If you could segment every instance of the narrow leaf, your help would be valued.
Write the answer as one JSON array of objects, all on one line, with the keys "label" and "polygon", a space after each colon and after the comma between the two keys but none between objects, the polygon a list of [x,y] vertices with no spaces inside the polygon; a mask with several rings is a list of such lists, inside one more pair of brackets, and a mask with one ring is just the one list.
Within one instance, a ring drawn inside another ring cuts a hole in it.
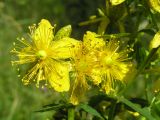
[{"label": "narrow leaf", "polygon": [[61,109],[61,108],[65,106],[61,104],[59,105],[58,105],[50,107],[46,107],[36,111],[34,112],[44,112],[48,111]]},{"label": "narrow leaf", "polygon": [[138,33],[139,33],[143,32],[153,36],[154,34],[155,36],[155,31],[152,29],[141,29],[143,30],[139,30]]},{"label": "narrow leaf", "polygon": [[80,104],[78,107],[89,113],[102,119],[103,119],[103,118],[99,112],[97,110],[86,104]]},{"label": "narrow leaf", "polygon": [[108,18],[106,16],[106,19],[100,22],[100,25],[98,27],[98,34],[99,34],[103,35],[105,32],[109,23],[110,22]]},{"label": "narrow leaf", "polygon": [[119,97],[118,100],[130,107],[139,113],[143,116],[145,117],[149,120],[155,120],[155,119],[150,113],[149,108],[145,107],[147,108],[142,108],[131,102],[123,97]]}]

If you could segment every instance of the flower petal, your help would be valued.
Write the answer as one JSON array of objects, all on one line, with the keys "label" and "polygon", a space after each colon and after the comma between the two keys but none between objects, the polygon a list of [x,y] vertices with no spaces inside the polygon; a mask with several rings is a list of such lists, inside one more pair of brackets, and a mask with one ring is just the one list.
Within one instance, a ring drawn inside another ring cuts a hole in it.
[{"label": "flower petal", "polygon": [[156,48],[160,46],[160,31],[156,33],[154,37],[150,43],[150,47],[151,49]]},{"label": "flower petal", "polygon": [[60,62],[55,62],[54,66],[55,68],[54,73],[53,71],[49,77],[49,82],[51,86],[52,87],[56,90],[54,91],[61,92],[68,91],[70,87],[69,72],[69,64]]},{"label": "flower petal", "polygon": [[118,5],[125,1],[126,0],[110,0],[111,4],[114,5]]},{"label": "flower petal", "polygon": [[38,48],[42,48],[42,49],[47,47],[49,46],[51,41],[52,41],[54,36],[53,35],[53,28],[54,28],[50,23],[48,20],[42,19],[40,23],[39,24],[38,28],[36,29],[35,30],[32,35],[33,40],[35,44],[37,47]]},{"label": "flower petal", "polygon": [[154,10],[160,13],[160,1],[158,0],[149,0],[150,7]]},{"label": "flower petal", "polygon": [[78,47],[81,43],[81,42],[72,38],[66,37],[62,39],[57,41],[53,41],[52,47],[52,51],[53,51],[55,52],[51,54],[54,54],[52,55],[54,58],[55,59],[64,59],[68,58],[73,57],[73,56],[75,52],[79,47]]}]

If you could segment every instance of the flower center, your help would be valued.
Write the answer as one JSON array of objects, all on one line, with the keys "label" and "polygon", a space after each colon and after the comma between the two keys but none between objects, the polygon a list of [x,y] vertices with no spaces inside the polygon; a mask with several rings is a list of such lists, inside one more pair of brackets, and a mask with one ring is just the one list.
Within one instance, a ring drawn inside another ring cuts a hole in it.
[{"label": "flower center", "polygon": [[104,58],[105,64],[107,65],[111,65],[113,62],[112,58],[107,56],[107,57]]},{"label": "flower center", "polygon": [[79,66],[81,70],[85,70],[87,67],[88,66],[85,61],[81,61],[79,64]]},{"label": "flower center", "polygon": [[37,55],[38,58],[42,60],[44,60],[47,56],[47,54],[45,50],[39,50],[36,55]]},{"label": "flower center", "polygon": [[87,62],[82,59],[76,61],[76,66],[77,68],[76,69],[80,72],[85,72],[83,71],[87,70],[88,64],[86,63]]}]

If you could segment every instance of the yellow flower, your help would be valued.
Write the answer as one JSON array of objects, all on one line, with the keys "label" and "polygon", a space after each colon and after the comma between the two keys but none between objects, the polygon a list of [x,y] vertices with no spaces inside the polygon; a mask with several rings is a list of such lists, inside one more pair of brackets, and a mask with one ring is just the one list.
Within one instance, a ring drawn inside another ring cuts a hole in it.
[{"label": "yellow flower", "polygon": [[[98,58],[97,54],[98,55],[100,50],[107,44],[105,42],[102,37],[101,39],[98,34],[97,36],[97,34],[93,32],[87,31],[87,32],[84,36],[83,40],[83,44],[85,51],[87,51],[94,59],[95,60],[91,60],[93,65],[91,65],[90,71],[89,75],[90,73],[90,76],[96,85],[98,85],[101,81],[101,77],[99,76],[100,72],[100,70],[97,70],[97,64]],[[92,66],[96,66],[96,67],[94,67]]]},{"label": "yellow flower", "polygon": [[83,95],[87,89],[88,85],[87,83],[86,76],[91,80],[92,80],[95,85],[100,85],[104,91],[108,94],[115,91],[116,86],[115,83],[117,81],[121,81],[119,82],[124,83],[124,78],[129,70],[131,65],[129,61],[128,54],[129,50],[122,50],[118,47],[120,47],[119,42],[115,40],[111,40],[107,43],[95,33],[93,32],[89,32],[88,30],[87,34],[84,35],[83,42],[78,52],[75,56],[73,64],[74,69],[74,73],[76,77],[72,88],[71,97],[70,99],[72,104],[78,104],[80,99]]},{"label": "yellow flower", "polygon": [[36,25],[29,27],[31,33],[29,38],[28,39],[24,39],[24,38],[20,39],[20,44],[15,44],[14,42],[15,47],[11,52],[15,53],[18,58],[19,59],[11,62],[14,64],[28,64],[32,66],[23,77],[22,80],[24,83],[26,85],[30,83],[30,81],[36,81],[36,86],[39,87],[39,83],[43,80],[46,80],[46,84],[49,83],[49,86],[53,87],[55,90],[60,92],[64,91],[68,91],[70,87],[69,74],[68,74],[70,66],[68,64],[64,63],[64,59],[72,57],[72,50],[76,48],[76,45],[80,44],[79,43],[79,41],[69,38],[68,34],[62,37],[57,37],[58,39],[54,40],[54,32],[53,34],[54,27],[50,24],[48,20],[42,19],[37,28],[36,29]]},{"label": "yellow flower", "polygon": [[79,101],[83,96],[85,92],[88,88],[88,85],[86,79],[86,75],[90,72],[91,68],[90,64],[92,64],[92,61],[87,58],[91,56],[87,56],[83,50],[84,50],[82,45],[80,46],[79,47],[79,51],[78,51],[74,53],[75,55],[74,59],[72,63],[72,65],[73,75],[71,75],[75,77],[72,77],[73,81],[72,85],[71,90],[70,102],[75,105],[76,105],[80,102]]},{"label": "yellow flower", "polygon": [[117,81],[124,82],[124,78],[129,70],[131,63],[127,61],[129,60],[128,55],[129,50],[120,50],[119,47],[119,42],[115,40],[110,40],[105,47],[102,48],[99,53],[99,58],[98,56],[99,61],[100,69],[97,69],[97,71],[100,70],[99,72],[99,76],[97,73],[97,76],[101,77],[102,90],[103,88],[107,94],[115,90],[115,84],[113,84]]},{"label": "yellow flower", "polygon": [[47,76],[49,76],[49,80],[48,80],[51,86],[54,87],[55,90],[59,92],[68,91],[70,88],[70,83],[69,74],[70,68],[70,64],[65,62],[57,62],[54,64],[54,68],[56,72],[52,72]]},{"label": "yellow flower", "polygon": [[126,0],[110,0],[111,4],[114,5],[118,5],[125,1]]},{"label": "yellow flower", "polygon": [[101,47],[105,45],[105,43],[102,38],[97,38],[97,34],[88,31],[87,34],[84,35],[83,42],[79,47],[79,50],[73,54],[75,54],[75,56],[72,63],[73,69],[73,75],[75,76],[73,81],[74,81],[71,88],[71,93],[70,102],[75,105],[79,103],[79,102],[82,98],[88,88],[89,87],[87,83],[87,79],[86,78],[88,77],[96,79],[97,78],[93,77],[92,71],[98,67],[97,55],[98,55],[97,52]]},{"label": "yellow flower", "polygon": [[154,10],[158,12],[160,12],[160,1],[158,0],[149,0],[150,7]]},{"label": "yellow flower", "polygon": [[160,46],[160,31],[158,31],[155,35],[151,42],[150,43],[150,47],[151,49],[156,48]]}]

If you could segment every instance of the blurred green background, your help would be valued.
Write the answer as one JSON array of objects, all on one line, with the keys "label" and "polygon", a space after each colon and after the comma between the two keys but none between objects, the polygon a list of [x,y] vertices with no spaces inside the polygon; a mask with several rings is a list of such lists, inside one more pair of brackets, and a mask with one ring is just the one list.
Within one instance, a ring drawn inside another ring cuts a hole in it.
[{"label": "blurred green background", "polygon": [[57,24],[56,30],[63,26],[70,24],[72,25],[74,33],[73,32],[72,37],[79,39],[81,39],[85,31],[91,28],[85,27],[78,27],[78,23],[82,21],[87,20],[90,15],[96,13],[96,8],[103,6],[104,0],[46,0],[5,0],[0,2],[0,120],[44,120],[51,119],[52,115],[52,111],[44,113],[35,113],[32,111],[38,110],[42,105],[46,104],[51,103],[54,99],[52,91],[47,91],[39,89],[34,86],[24,86],[21,81],[17,76],[16,68],[11,66],[11,62],[10,62],[12,58],[10,52],[13,46],[12,43],[17,39],[15,38],[20,37],[29,32],[28,27],[34,23],[38,23],[42,18],[48,19],[52,24]]}]

